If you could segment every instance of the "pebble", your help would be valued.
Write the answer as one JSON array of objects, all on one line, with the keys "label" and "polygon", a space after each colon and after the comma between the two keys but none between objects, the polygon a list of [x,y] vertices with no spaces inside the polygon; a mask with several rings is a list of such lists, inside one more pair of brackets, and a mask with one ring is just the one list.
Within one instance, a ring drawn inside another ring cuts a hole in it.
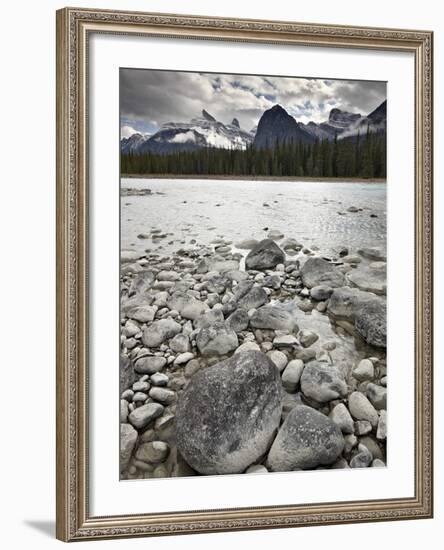
[{"label": "pebble", "polygon": [[349,410],[353,417],[358,420],[365,420],[369,421],[372,427],[377,427],[379,419],[378,414],[376,410],[371,403],[363,393],[358,392],[354,391],[349,397]]},{"label": "pebble", "polygon": [[148,397],[146,393],[140,392],[136,392],[133,398],[133,402],[138,404],[146,401]]},{"label": "pebble", "polygon": [[[143,428],[162,414],[164,410],[164,407],[158,403],[149,403],[137,408],[129,414],[128,419],[131,424],[136,428],[139,429]],[[151,391],[153,391],[153,387]]]},{"label": "pebble", "polygon": [[285,390],[291,393],[295,392],[299,383],[304,367],[303,361],[296,359],[289,362],[285,368],[282,374],[282,383]]},{"label": "pebble", "polygon": [[185,334],[181,333],[176,335],[175,337],[171,339],[169,345],[170,349],[176,353],[182,353],[190,351],[190,344],[189,337]]},{"label": "pebble", "polygon": [[370,451],[364,445],[360,444],[358,446],[358,453],[351,459],[350,464],[350,468],[364,468],[369,467],[372,462],[373,457]]},{"label": "pebble", "polygon": [[365,435],[365,436],[359,438],[359,443],[366,446],[371,453],[374,459],[377,458],[382,460],[383,458],[383,454],[379,445],[372,435]]},{"label": "pebble", "polygon": [[280,336],[276,336],[273,340],[273,346],[276,347],[290,347],[299,346],[299,342],[297,338],[295,336],[291,335],[282,335]]},{"label": "pebble", "polygon": [[372,426],[370,422],[366,420],[362,420],[360,421],[356,421],[354,424],[354,432],[359,436],[365,435],[371,432],[372,430]]},{"label": "pebble", "polygon": [[172,391],[172,390],[160,387],[153,387],[149,392],[149,396],[156,401],[160,402],[160,403],[168,405],[172,403],[176,400],[176,392]]},{"label": "pebble", "polygon": [[361,381],[372,380],[374,377],[374,367],[372,362],[368,359],[363,359],[353,368],[352,373],[353,376],[356,380]]},{"label": "pebble", "polygon": [[150,380],[152,385],[155,386],[165,386],[168,384],[169,378],[166,374],[158,372],[151,375]]},{"label": "pebble", "polygon": [[133,397],[134,393],[131,389],[127,389],[129,390],[125,390],[120,397],[128,402],[132,402]]},{"label": "pebble", "polygon": [[317,285],[319,286],[315,286],[310,290],[310,294],[313,299],[317,301],[324,301],[328,299],[331,295],[333,291],[332,287],[321,285]]},{"label": "pebble", "polygon": [[347,434],[353,434],[354,430],[354,423],[352,418],[347,408],[343,403],[338,403],[332,410],[329,415],[332,421],[341,429],[342,433]]},{"label": "pebble", "polygon": [[[148,392],[150,388],[150,384],[148,382],[144,381],[138,381],[133,384],[132,389],[135,392]],[[133,402],[135,399],[135,394],[133,397]]]},{"label": "pebble", "polygon": [[313,361],[306,365],[302,374],[300,382],[302,391],[304,395],[320,403],[324,403],[345,396],[347,392],[347,386],[341,372],[336,367]]},{"label": "pebble", "polygon": [[268,352],[266,354],[276,366],[278,368],[279,372],[282,372],[285,368],[287,366],[288,360],[287,356],[282,352],[277,350],[273,350]]},{"label": "pebble", "polygon": [[134,369],[137,373],[144,374],[153,374],[160,371],[166,365],[167,361],[164,357],[156,356],[147,356],[136,360]]}]

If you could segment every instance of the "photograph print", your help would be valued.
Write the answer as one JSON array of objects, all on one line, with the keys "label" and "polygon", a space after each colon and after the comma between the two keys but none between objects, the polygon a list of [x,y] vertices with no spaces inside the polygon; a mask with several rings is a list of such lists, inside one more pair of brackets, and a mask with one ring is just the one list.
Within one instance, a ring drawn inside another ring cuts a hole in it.
[{"label": "photograph print", "polygon": [[204,73],[120,68],[120,480],[237,474],[268,474],[297,471],[386,467],[387,461],[386,266],[386,176],[387,82],[301,77]]}]

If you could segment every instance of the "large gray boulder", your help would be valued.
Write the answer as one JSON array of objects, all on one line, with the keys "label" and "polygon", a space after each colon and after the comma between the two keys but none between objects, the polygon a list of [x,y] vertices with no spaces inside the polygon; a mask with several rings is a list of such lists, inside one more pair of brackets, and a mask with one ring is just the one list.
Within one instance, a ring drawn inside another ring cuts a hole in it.
[{"label": "large gray boulder", "polygon": [[237,348],[239,344],[236,332],[226,324],[222,322],[217,322],[212,325],[201,329],[196,336],[196,344],[201,354],[205,356],[222,356]]},{"label": "large gray boulder", "polygon": [[355,327],[360,335],[364,338],[366,342],[377,347],[386,347],[386,302],[385,298],[369,292],[365,292],[355,288],[344,287],[334,290],[329,300],[328,307],[328,312],[335,318],[345,319],[354,322]]},{"label": "large gray boulder", "polygon": [[247,270],[260,270],[271,269],[275,267],[279,264],[284,263],[285,259],[285,254],[281,248],[271,239],[264,239],[257,244],[249,253],[246,258],[245,263]]},{"label": "large gray boulder", "polygon": [[338,426],[326,416],[312,408],[304,405],[297,405],[288,414],[274,441],[267,458],[267,466],[270,470],[283,472],[301,469],[312,469],[319,466],[332,464],[341,453],[344,447],[344,438]]},{"label": "large gray boulder", "polygon": [[387,286],[386,277],[386,263],[382,262],[377,267],[371,266],[362,266],[347,273],[346,278],[352,285],[363,291],[372,292],[379,295],[385,295]]},{"label": "large gray boulder", "polygon": [[347,392],[347,385],[341,372],[336,367],[327,365],[316,361],[312,361],[305,367],[300,380],[301,390],[307,397],[311,398],[320,403],[326,402],[346,396]]},{"label": "large gray boulder", "polygon": [[255,350],[234,355],[230,358],[215,365],[199,371],[192,377],[189,384],[179,397],[176,413],[176,429],[178,449],[190,466],[202,474],[226,474],[242,472],[266,453],[278,428],[282,410],[282,388],[278,368],[262,353]]},{"label": "large gray boulder", "polygon": [[162,320],[155,321],[143,331],[142,342],[148,347],[158,347],[165,341],[172,338],[177,334],[181,332],[181,325],[171,319],[160,319]]},{"label": "large gray boulder", "polygon": [[335,288],[344,286],[345,282],[345,277],[333,264],[321,258],[315,257],[311,257],[305,262],[301,269],[301,277],[305,286],[310,289],[317,286],[325,286]]},{"label": "large gray boulder", "polygon": [[366,341],[368,343],[377,347],[386,347],[386,301],[382,299],[378,299],[367,303],[356,312],[355,317],[355,326],[357,330]]},{"label": "large gray boulder", "polygon": [[377,299],[376,295],[372,293],[362,291],[357,288],[345,287],[334,289],[328,303],[328,313],[334,317],[340,319],[344,319],[354,321],[356,311],[362,307],[367,303]]},{"label": "large gray boulder", "polygon": [[296,332],[298,328],[295,320],[291,313],[278,306],[267,305],[260,308],[253,314],[250,320],[250,325],[254,328],[277,330],[287,330],[290,332]]}]

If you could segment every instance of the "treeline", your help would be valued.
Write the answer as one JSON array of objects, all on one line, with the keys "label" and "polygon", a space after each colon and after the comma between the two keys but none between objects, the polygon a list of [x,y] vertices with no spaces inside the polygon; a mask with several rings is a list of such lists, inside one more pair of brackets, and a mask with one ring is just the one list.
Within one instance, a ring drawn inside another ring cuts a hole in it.
[{"label": "treeline", "polygon": [[270,149],[256,149],[249,145],[246,150],[226,149],[208,147],[193,151],[185,151],[168,154],[158,154],[150,153],[121,155],[121,174],[203,175],[246,176],[271,176],[359,178],[386,178],[386,134],[368,132],[364,135],[351,138],[317,141],[313,144],[295,143],[278,144]]}]

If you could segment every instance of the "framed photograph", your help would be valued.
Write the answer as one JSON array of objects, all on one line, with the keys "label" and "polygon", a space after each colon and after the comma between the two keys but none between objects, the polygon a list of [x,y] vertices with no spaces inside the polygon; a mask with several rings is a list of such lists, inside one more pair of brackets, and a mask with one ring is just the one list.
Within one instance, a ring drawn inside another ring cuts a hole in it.
[{"label": "framed photograph", "polygon": [[432,517],[432,32],[426,31],[354,27],[66,8],[57,12],[57,537],[63,541],[423,518]]}]

